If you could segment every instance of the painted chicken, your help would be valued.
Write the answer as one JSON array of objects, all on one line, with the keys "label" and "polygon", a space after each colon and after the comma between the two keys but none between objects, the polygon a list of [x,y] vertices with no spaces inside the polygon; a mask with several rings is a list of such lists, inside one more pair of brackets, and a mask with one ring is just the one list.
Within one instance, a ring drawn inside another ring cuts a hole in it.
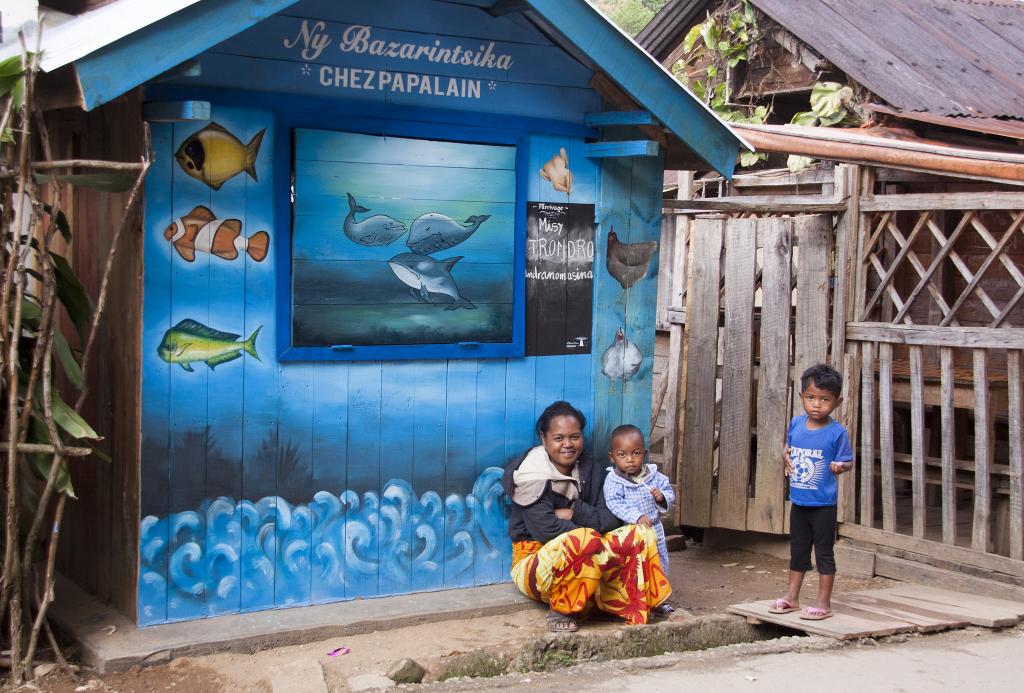
[{"label": "painted chicken", "polygon": [[657,249],[657,241],[634,243],[623,243],[619,241],[613,227],[609,232],[607,238],[606,264],[608,272],[619,282],[623,289],[627,289],[634,285],[646,275],[649,264]]},{"label": "painted chicken", "polygon": [[643,360],[643,355],[637,346],[625,338],[622,327],[617,330],[614,343],[602,354],[602,373],[611,380],[628,380],[638,372]]}]

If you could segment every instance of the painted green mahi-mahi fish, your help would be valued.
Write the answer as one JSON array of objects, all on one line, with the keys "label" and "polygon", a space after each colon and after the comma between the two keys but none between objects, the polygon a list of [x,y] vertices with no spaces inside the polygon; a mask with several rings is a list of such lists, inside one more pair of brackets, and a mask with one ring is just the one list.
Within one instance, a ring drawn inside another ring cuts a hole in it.
[{"label": "painted green mahi-mahi fish", "polygon": [[158,348],[158,355],[166,362],[179,364],[185,371],[193,372],[192,362],[204,362],[212,371],[217,366],[240,358],[243,351],[260,360],[254,344],[262,326],[257,327],[245,342],[238,342],[240,335],[216,330],[191,319],[184,319],[166,332]]}]

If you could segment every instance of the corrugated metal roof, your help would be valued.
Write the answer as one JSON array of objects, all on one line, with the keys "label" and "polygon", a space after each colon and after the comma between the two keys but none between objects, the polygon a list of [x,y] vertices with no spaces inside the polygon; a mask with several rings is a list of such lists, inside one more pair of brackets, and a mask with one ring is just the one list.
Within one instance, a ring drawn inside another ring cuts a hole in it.
[{"label": "corrugated metal roof", "polygon": [[856,81],[900,110],[951,116],[1005,117],[1024,120],[1024,3],[1011,0],[799,0],[751,0],[754,5],[821,54]]},{"label": "corrugated metal roof", "polygon": [[636,37],[636,42],[650,54],[660,61],[665,60],[675,48],[681,44],[689,28],[705,18],[706,11],[712,0],[670,0],[640,32]]}]

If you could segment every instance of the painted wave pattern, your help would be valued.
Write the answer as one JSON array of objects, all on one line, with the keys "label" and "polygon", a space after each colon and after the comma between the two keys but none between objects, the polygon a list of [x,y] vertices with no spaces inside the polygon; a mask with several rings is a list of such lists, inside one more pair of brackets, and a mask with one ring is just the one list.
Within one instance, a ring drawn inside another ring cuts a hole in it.
[{"label": "painted wave pattern", "polygon": [[[408,481],[396,479],[387,482],[382,493],[345,491],[339,495],[324,491],[316,492],[311,503],[294,505],[275,495],[254,502],[223,497],[205,501],[198,509],[179,512],[163,518],[145,516],[140,527],[139,624],[164,623],[164,603],[170,620],[181,620],[171,614],[192,614],[184,618],[309,603],[311,581],[323,601],[346,599],[346,588],[387,581],[391,584],[409,584],[410,575],[422,576],[473,574],[474,561],[495,561],[500,567],[502,547],[509,542],[507,534],[508,509],[501,485],[502,468],[490,467],[477,478],[469,495],[452,494],[444,499],[432,490],[417,497]],[[240,599],[242,577],[246,605]]]}]

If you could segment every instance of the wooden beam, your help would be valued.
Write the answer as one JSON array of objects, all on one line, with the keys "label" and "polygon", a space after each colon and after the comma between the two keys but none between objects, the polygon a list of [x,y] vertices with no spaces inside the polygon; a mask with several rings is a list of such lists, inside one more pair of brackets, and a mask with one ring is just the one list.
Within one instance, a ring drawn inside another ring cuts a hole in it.
[{"label": "wooden beam", "polygon": [[812,196],[733,196],[729,197],[709,198],[680,201],[676,200],[663,200],[663,207],[667,209],[680,210],[684,213],[697,213],[710,211],[727,212],[792,213],[818,213],[841,212],[846,210],[846,202],[836,202],[832,197]]},{"label": "wooden beam", "polygon": [[864,322],[851,322],[847,327],[847,340],[870,341],[923,346],[1002,349],[1018,349],[1024,342],[1024,328],[1003,328],[995,329],[980,327],[939,327],[923,325],[893,325]]},{"label": "wooden beam", "polygon": [[[680,156],[676,158],[683,158],[692,159],[692,165],[668,165],[668,155],[666,159],[666,170],[691,170],[704,168],[706,164],[693,150],[686,146],[684,141],[680,138],[676,137],[670,139],[663,127],[641,125],[637,127],[642,136],[657,142],[670,153],[673,147],[685,149],[687,153],[686,157]],[[634,111],[643,110],[637,102],[606,75],[597,71],[590,80],[590,85],[609,105],[620,111]]]},{"label": "wooden beam", "polygon": [[584,117],[584,124],[591,127],[624,126],[658,125],[657,121],[648,110],[631,110],[629,111],[607,111],[586,113]]},{"label": "wooden beam", "polygon": [[627,141],[604,142],[588,143],[584,145],[584,156],[588,158],[652,157],[658,156],[659,146],[657,142],[650,140],[631,140]]},{"label": "wooden beam", "polygon": [[841,523],[837,531],[840,536],[859,541],[867,542],[913,552],[939,559],[965,564],[992,571],[1024,578],[1024,562],[1003,556],[981,552],[969,548],[946,544],[902,534],[894,533],[850,523]]},{"label": "wooden beam", "polygon": [[143,111],[143,118],[150,122],[168,122],[201,121],[211,120],[211,106],[209,101],[181,101],[179,102],[153,102],[144,104]]},{"label": "wooden beam", "polygon": [[882,577],[887,577],[905,582],[914,583],[962,593],[987,596],[1014,601],[1024,601],[1024,589],[1016,585],[978,577],[960,571],[941,569],[913,559],[916,557],[908,554],[906,558],[891,556],[880,552],[876,554],[875,573]]},{"label": "wooden beam", "polygon": [[983,193],[931,193],[884,195],[869,195],[861,198],[861,209],[866,212],[924,210],[991,210],[1024,209],[1024,192],[985,192]]},{"label": "wooden beam", "polygon": [[269,17],[294,4],[298,0],[220,0],[216,2],[202,2],[189,6],[77,60],[74,64],[86,111],[90,110],[119,96]]}]

